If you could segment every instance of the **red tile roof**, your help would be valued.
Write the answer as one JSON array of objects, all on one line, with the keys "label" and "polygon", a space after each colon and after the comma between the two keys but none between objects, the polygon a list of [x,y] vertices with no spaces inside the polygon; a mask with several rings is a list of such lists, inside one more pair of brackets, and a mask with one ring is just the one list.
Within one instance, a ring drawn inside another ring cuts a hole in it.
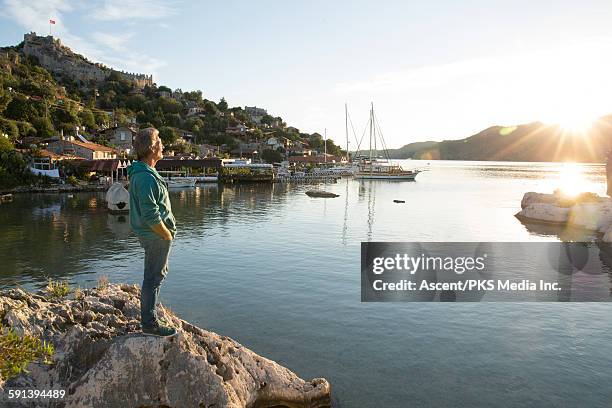
[{"label": "red tile roof", "polygon": [[55,153],[42,148],[37,154],[37,157],[48,157],[55,160],[67,159],[74,160],[85,160],[82,158],[77,156],[58,154]]},{"label": "red tile roof", "polygon": [[90,142],[87,142],[87,143],[75,140],[72,140],[68,142],[71,143],[93,151],[105,151],[114,152],[116,151],[112,148],[94,143]]}]

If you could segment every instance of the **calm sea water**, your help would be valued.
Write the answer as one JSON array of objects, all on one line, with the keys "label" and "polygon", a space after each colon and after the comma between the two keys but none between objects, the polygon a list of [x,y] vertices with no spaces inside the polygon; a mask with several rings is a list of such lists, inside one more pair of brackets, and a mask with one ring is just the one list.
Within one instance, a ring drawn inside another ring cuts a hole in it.
[{"label": "calm sea water", "polygon": [[[203,327],[232,337],[255,351],[288,367],[304,378],[325,377],[330,381],[339,407],[463,406],[468,407],[511,406],[609,406],[612,402],[612,329],[612,305],[601,303],[452,303],[360,303],[360,242],[369,241],[554,241],[570,233],[571,239],[592,240],[593,234],[522,224],[513,215],[520,210],[520,201],[525,191],[551,192],[557,188],[605,193],[604,168],[598,164],[577,166],[540,163],[431,162],[409,161],[404,164],[429,169],[412,182],[358,181],[345,179],[323,187],[340,195],[334,199],[313,199],[303,193],[310,185],[240,185],[224,187],[213,185],[170,192],[179,230],[171,255],[170,272],[162,290],[162,300],[181,317]],[[65,278],[75,285],[92,286],[102,274],[117,282],[141,283],[143,253],[125,218],[106,213],[103,193],[85,193],[71,195],[16,195],[14,201],[0,206],[0,287],[19,285],[30,289],[44,287],[46,277]],[[394,199],[406,200],[405,204],[393,204]]]}]

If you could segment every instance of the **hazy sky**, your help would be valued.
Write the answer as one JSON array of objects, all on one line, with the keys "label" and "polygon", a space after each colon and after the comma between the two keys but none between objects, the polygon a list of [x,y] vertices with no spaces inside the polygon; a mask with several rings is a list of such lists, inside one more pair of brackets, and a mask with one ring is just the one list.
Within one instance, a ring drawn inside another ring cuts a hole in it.
[{"label": "hazy sky", "polygon": [[[257,105],[306,132],[328,130],[329,137],[344,145],[344,102],[348,104],[358,138],[362,134],[368,115],[369,102],[373,102],[388,146],[397,147],[415,141],[463,138],[494,124],[505,125],[540,120],[576,125],[612,111],[612,1],[581,0],[443,1],[159,1],[112,0],[79,2],[71,1],[0,0],[0,46],[20,43],[26,31],[49,34],[49,18],[57,20],[52,32],[75,51],[113,67],[134,72],[152,73],[157,84],[185,90],[201,89],[206,98],[218,101],[223,95],[231,106]],[[351,150],[356,146],[351,132]]]}]

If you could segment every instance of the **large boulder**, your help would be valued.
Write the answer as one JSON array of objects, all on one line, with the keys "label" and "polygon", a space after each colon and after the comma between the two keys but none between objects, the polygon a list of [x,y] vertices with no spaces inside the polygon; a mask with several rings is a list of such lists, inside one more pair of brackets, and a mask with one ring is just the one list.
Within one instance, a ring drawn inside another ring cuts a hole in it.
[{"label": "large boulder", "polygon": [[592,193],[585,193],[575,196],[565,197],[558,190],[553,194],[546,194],[531,192],[526,193],[521,202],[522,210],[515,216],[526,222],[538,222],[555,223],[572,227],[596,231],[603,234],[602,241],[607,242],[612,242],[612,199],[598,196]]},{"label": "large boulder", "polygon": [[532,192],[525,193],[521,202],[521,209],[524,209],[530,205],[535,203],[540,204],[545,204],[558,205],[559,201],[558,195],[554,194],[549,194]]},{"label": "large boulder", "polygon": [[[217,407],[330,407],[330,384],[324,379],[303,380],[290,370],[256,354],[234,340],[200,328],[180,319],[167,309],[160,307],[160,317],[178,329],[178,335],[172,338],[161,338],[142,335],[139,323],[140,290],[136,285],[110,285],[106,288],[85,290],[78,294],[78,299],[55,300],[42,294],[31,294],[18,289],[0,291],[0,314],[5,331],[9,326],[21,335],[30,334],[53,343],[55,350],[52,364],[31,363],[27,373],[0,383],[0,407],[7,403],[5,388],[64,389],[67,395],[62,401],[64,408],[89,407],[178,407],[182,408]],[[40,399],[35,401],[21,401],[10,406],[37,407],[57,407],[57,400]]]},{"label": "large boulder", "polygon": [[569,225],[597,231],[604,232],[612,225],[612,200],[603,200],[595,203],[580,203],[571,207],[567,222]]},{"label": "large boulder", "polygon": [[569,212],[568,208],[559,207],[552,204],[544,203],[530,203],[518,213],[516,215],[517,218],[522,219],[542,222],[563,223],[567,223]]}]

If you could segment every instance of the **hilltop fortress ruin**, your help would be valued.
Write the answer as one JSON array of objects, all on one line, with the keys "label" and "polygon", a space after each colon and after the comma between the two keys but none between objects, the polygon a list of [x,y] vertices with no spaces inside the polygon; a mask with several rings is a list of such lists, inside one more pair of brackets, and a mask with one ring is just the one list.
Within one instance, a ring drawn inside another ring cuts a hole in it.
[{"label": "hilltop fortress ruin", "polygon": [[64,75],[71,77],[86,84],[92,81],[98,83],[104,81],[113,71],[123,78],[131,82],[138,88],[144,88],[146,85],[153,86],[153,81],[152,75],[148,75],[135,73],[130,73],[114,70],[97,63],[90,62],[84,56],[74,53],[71,49],[66,46],[62,45],[60,40],[51,36],[38,36],[34,31],[24,35],[23,52],[26,56],[34,56],[44,68],[55,74]]}]

